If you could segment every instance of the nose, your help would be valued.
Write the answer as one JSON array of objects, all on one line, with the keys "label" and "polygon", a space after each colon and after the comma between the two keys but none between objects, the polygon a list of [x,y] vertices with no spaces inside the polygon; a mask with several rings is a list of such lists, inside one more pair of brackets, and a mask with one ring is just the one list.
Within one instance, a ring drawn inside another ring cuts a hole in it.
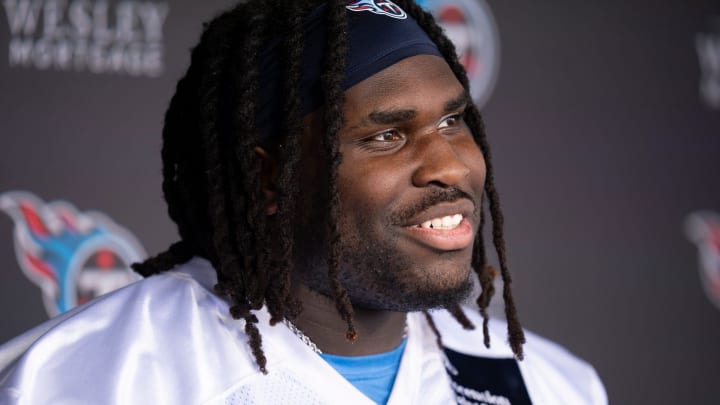
[{"label": "nose", "polygon": [[425,187],[431,185],[435,185],[443,187],[455,186],[470,174],[470,169],[462,160],[450,140],[441,135],[436,132],[427,136],[425,141],[419,146],[415,158],[418,165],[413,173],[412,181],[414,186],[419,187]]}]

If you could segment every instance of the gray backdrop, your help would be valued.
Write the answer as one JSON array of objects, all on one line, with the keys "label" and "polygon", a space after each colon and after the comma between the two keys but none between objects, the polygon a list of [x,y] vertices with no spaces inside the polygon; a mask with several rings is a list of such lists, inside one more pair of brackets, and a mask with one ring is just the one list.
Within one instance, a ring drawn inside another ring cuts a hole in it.
[{"label": "gray backdrop", "polygon": [[[499,73],[493,95],[483,107],[505,214],[509,255],[521,318],[527,328],[559,342],[595,365],[605,383],[612,403],[631,404],[718,403],[716,384],[720,371],[720,311],[705,294],[699,273],[698,248],[687,238],[684,224],[688,214],[701,210],[720,211],[720,188],[715,182],[720,170],[720,2],[708,0],[649,2],[557,1],[550,4],[530,0],[489,1],[497,25],[501,48]],[[48,9],[37,26],[11,18],[30,1],[8,0],[0,24],[0,192],[25,189],[45,201],[68,200],[81,211],[99,210],[133,233],[151,255],[177,239],[174,228],[167,218],[160,190],[160,136],[163,113],[176,82],[189,63],[189,47],[196,42],[203,21],[231,2],[226,0],[153,2],[157,9],[142,9],[149,2],[135,2],[135,9],[112,8],[120,4],[84,1],[38,1]],[[13,242],[14,223],[8,215],[0,214],[0,343],[48,318],[39,289],[20,270]],[[107,41],[109,47],[127,45],[144,52],[144,66],[127,59],[126,68],[49,66],[41,59],[24,64],[12,59],[11,42],[25,37],[68,42],[77,49],[79,41]],[[53,28],[53,9],[68,12],[68,4],[76,6],[76,36]],[[110,9],[109,27],[129,15],[132,24],[109,35],[103,29],[103,3]]]}]

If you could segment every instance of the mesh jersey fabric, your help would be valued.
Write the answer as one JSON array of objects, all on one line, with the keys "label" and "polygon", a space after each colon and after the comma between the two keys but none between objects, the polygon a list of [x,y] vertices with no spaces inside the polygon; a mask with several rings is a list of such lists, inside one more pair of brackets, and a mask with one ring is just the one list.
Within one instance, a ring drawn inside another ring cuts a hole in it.
[{"label": "mesh jersey fabric", "polygon": [[[335,404],[339,403],[368,404],[374,403],[303,343],[283,323],[269,326],[269,315],[264,309],[257,312],[269,374],[259,372],[243,331],[244,323],[229,316],[227,303],[211,291],[216,279],[215,271],[205,259],[195,258],[171,271],[151,277],[96,299],[48,321],[0,346],[0,404],[20,405],[45,403],[140,404],[233,404],[244,403]],[[526,359],[517,365],[534,404],[607,404],[603,386],[593,368],[551,342],[528,332],[525,349]],[[437,346],[436,337],[422,314],[410,313],[407,318],[409,336],[387,404],[446,404],[456,402],[453,384],[445,368],[446,354]],[[481,330],[465,331],[446,311],[438,311],[431,314],[447,348],[477,357],[513,359],[510,349],[505,343],[505,323],[491,319],[490,330],[493,345],[490,350],[483,347]],[[477,311],[466,310],[474,324],[481,324]]]}]

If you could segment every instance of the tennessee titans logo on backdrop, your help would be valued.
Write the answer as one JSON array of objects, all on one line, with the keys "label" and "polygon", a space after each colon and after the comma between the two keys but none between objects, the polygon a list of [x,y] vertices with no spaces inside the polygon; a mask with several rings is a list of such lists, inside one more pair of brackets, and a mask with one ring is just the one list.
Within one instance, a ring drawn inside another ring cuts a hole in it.
[{"label": "tennessee titans logo on backdrop", "polygon": [[696,244],[698,248],[701,279],[706,293],[712,302],[720,309],[720,216],[714,213],[705,211],[706,212],[697,212],[689,215],[686,221],[686,231],[689,239]]},{"label": "tennessee titans logo on backdrop", "polygon": [[369,11],[375,14],[387,16],[398,19],[406,19],[407,16],[404,10],[397,5],[390,1],[360,0],[358,1],[350,1],[346,7],[349,11]]},{"label": "tennessee titans logo on backdrop", "polygon": [[98,212],[79,212],[72,204],[62,201],[54,201],[46,204],[32,193],[13,191],[0,194],[0,209],[6,212],[14,221],[14,242],[17,261],[28,278],[41,289],[46,309],[50,317],[59,314],[100,295],[121,287],[139,279],[131,270],[129,265],[144,258],[146,254],[134,236],[105,215]]},{"label": "tennessee titans logo on backdrop", "polygon": [[500,45],[499,36],[492,12],[486,0],[416,0],[416,3],[432,13],[445,33],[455,46],[458,57],[468,74],[471,95],[478,107],[482,107],[491,96],[500,69]]}]

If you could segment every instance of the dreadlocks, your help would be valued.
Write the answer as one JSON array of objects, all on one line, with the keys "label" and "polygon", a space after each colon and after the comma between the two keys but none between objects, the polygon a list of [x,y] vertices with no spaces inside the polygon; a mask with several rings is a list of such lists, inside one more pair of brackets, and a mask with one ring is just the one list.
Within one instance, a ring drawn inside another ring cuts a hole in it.
[{"label": "dreadlocks", "polygon": [[[225,12],[206,25],[199,44],[192,51],[190,68],[178,84],[165,116],[163,135],[163,191],[171,219],[177,224],[180,240],[165,251],[132,267],[143,276],[161,273],[198,255],[209,259],[218,273],[216,292],[230,300],[230,314],[236,319],[243,319],[251,350],[261,371],[265,372],[266,361],[254,311],[266,305],[273,323],[298,316],[300,306],[290,295],[294,243],[292,226],[298,192],[297,168],[300,157],[299,139],[303,131],[300,90],[304,37],[302,25],[305,14],[319,5],[320,1],[259,1],[251,0]],[[339,314],[347,325],[346,339],[356,339],[352,308],[348,293],[338,277],[341,262],[337,170],[341,162],[337,134],[343,124],[344,92],[341,87],[348,47],[346,1],[326,1],[326,64],[321,78],[325,112],[324,153],[328,157],[329,215],[327,227],[329,246],[327,261],[330,286]],[[261,164],[255,149],[261,142],[256,122],[259,71],[258,59],[263,46],[273,38],[282,38],[283,63],[282,78],[285,101],[283,108],[283,136],[273,146],[279,156],[280,172],[277,185],[277,213],[271,217],[267,215],[260,176]],[[503,219],[495,186],[489,149],[481,116],[472,103],[466,110],[465,119],[485,158],[487,171],[485,189],[492,222],[492,234],[500,265],[510,346],[516,356],[522,358],[523,332],[518,319],[511,291],[511,279],[507,264],[502,227]],[[437,46],[462,86],[468,90],[468,79],[456,56],[454,47],[431,17],[410,0],[396,2],[415,20]],[[493,281],[494,271],[487,263],[482,228],[484,217],[481,213],[481,224],[473,250],[473,266],[480,280],[482,291],[477,301],[483,320],[484,344],[489,345],[487,309],[494,293]],[[474,327],[458,306],[448,309],[465,328]]]}]

